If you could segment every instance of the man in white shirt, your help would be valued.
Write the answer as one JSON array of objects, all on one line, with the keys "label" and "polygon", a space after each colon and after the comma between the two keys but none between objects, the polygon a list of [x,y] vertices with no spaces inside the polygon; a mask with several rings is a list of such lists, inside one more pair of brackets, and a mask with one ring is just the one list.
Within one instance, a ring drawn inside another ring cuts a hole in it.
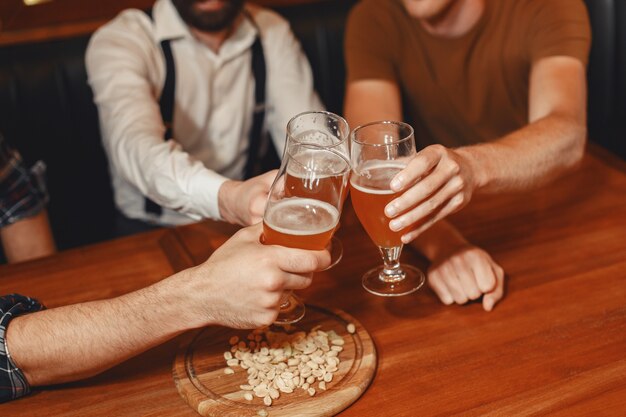
[{"label": "man in white shirt", "polygon": [[[278,152],[283,150],[286,123],[294,115],[303,111],[321,109],[322,105],[313,89],[311,70],[287,22],[275,13],[237,0],[157,0],[150,15],[140,10],[127,10],[97,31],[90,42],[86,58],[87,70],[98,108],[104,145],[110,161],[116,204],[126,217],[160,224],[175,225],[205,218],[221,219],[233,223],[248,225],[261,220],[266,197],[274,175],[273,171],[243,182],[255,107],[255,80],[252,70],[252,47],[259,36],[265,62],[265,125]],[[163,40],[171,45],[175,75],[172,136],[164,138],[166,128],[158,105],[167,75]],[[161,213],[153,214],[146,210],[145,196],[162,206]]]}]

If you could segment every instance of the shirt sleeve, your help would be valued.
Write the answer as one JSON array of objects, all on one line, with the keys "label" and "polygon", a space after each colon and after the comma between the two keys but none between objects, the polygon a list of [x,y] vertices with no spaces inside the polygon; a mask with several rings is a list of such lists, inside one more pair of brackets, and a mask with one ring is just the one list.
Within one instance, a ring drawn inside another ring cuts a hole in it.
[{"label": "shirt sleeve", "polygon": [[534,0],[529,8],[531,15],[528,37],[529,53],[530,61],[535,62],[540,59],[551,56],[569,56],[580,60],[585,66],[587,65],[591,39],[590,25],[586,8],[581,0]]},{"label": "shirt sleeve", "polygon": [[48,195],[44,180],[45,166],[42,162],[38,162],[30,169],[26,168],[19,153],[8,145],[0,133],[0,227],[4,227],[23,219],[38,214],[45,206],[48,200]]},{"label": "shirt sleeve", "polygon": [[27,395],[30,391],[30,387],[25,377],[22,372],[15,364],[12,360],[8,350],[5,336],[7,327],[12,319],[20,315],[29,313],[39,311],[45,308],[41,303],[34,299],[16,294],[12,294],[0,297],[0,403],[12,400]]},{"label": "shirt sleeve", "polygon": [[344,44],[344,49],[347,73],[347,83],[364,79],[383,79],[397,82],[397,73],[395,66],[397,48],[401,41],[395,29],[397,26],[393,21],[391,14],[385,12],[388,5],[378,4],[379,0],[374,1],[363,1],[354,6],[350,13],[347,23]]},{"label": "shirt sleeve", "polygon": [[[218,191],[226,178],[215,172],[206,168],[203,163],[184,151],[174,139],[167,141],[163,139],[165,130],[157,100],[160,87],[153,88],[164,79],[164,67],[162,54],[153,52],[158,48],[145,26],[151,25],[147,16],[137,10],[126,12],[110,24],[99,30],[91,39],[86,54],[86,65],[90,84],[94,93],[94,100],[97,104],[104,147],[114,170],[146,196],[162,206],[179,211],[195,219],[208,218],[220,219],[218,203]],[[146,19],[145,25],[140,19]]]}]

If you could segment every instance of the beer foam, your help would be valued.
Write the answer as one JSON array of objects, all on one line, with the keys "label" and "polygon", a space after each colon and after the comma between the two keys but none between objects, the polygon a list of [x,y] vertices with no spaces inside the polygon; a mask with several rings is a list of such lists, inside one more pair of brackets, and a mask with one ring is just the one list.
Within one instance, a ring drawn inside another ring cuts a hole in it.
[{"label": "beer foam", "polygon": [[[390,187],[390,182],[396,174],[407,165],[390,161],[368,161],[360,170],[360,175],[353,173],[350,179],[350,185],[354,188],[364,193],[382,195],[386,195],[396,193]],[[365,182],[368,186],[356,182],[362,183]]]},{"label": "beer foam", "polygon": [[369,194],[385,195],[394,194],[395,192],[394,190],[388,189],[370,188],[357,185],[351,180],[351,186],[356,189],[364,193]]},{"label": "beer foam", "polygon": [[265,216],[264,221],[268,226],[277,231],[285,234],[296,235],[308,235],[324,233],[335,228],[339,220],[339,211],[332,205],[322,201],[314,199],[293,197],[279,201],[271,206]]}]

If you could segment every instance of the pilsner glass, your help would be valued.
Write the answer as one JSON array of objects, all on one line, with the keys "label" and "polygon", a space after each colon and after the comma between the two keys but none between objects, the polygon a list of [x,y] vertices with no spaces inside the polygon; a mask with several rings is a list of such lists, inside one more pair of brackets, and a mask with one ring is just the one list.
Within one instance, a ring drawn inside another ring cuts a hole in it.
[{"label": "pilsner glass", "polygon": [[[295,144],[286,149],[280,169],[269,193],[263,220],[263,243],[312,250],[323,250],[327,247],[336,228],[340,217],[350,174],[350,161],[334,150],[308,144]],[[284,292],[276,324],[287,324],[297,322],[304,316],[305,310],[304,304],[290,292]]]},{"label": "pilsner glass", "polygon": [[[324,111],[308,111],[295,116],[288,122],[285,149],[285,153],[291,145],[304,144],[311,144],[328,149],[331,149],[342,155],[348,160],[350,159],[349,152],[349,139],[350,129],[348,124],[345,119],[333,113]],[[328,268],[330,268],[335,265],[341,260],[343,253],[343,247],[340,240],[334,234],[328,248],[331,254],[331,263]],[[344,199],[348,196],[346,191]]]},{"label": "pilsner glass", "polygon": [[384,213],[385,206],[401,194],[391,190],[390,183],[394,176],[405,167],[416,152],[413,129],[410,125],[401,122],[384,121],[370,123],[356,128],[352,134],[351,149],[352,175],[350,181],[350,192],[353,205],[356,214],[367,233],[379,249],[385,265],[369,270],[362,278],[363,287],[371,293],[381,296],[399,296],[411,293],[419,289],[425,281],[424,274],[418,269],[410,265],[400,264],[399,260],[403,245],[400,238],[407,230],[395,232],[389,228],[389,219]]}]

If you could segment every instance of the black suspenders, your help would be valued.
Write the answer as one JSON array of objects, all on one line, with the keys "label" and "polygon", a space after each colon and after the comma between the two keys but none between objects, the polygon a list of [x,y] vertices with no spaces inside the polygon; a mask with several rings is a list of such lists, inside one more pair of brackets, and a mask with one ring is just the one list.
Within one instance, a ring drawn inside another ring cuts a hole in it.
[{"label": "black suspenders", "polygon": [[[265,117],[266,85],[266,64],[262,44],[258,35],[252,46],[252,70],[255,83],[255,102],[252,126],[250,132],[248,155],[244,173],[246,180],[267,170],[278,167],[280,160],[272,141],[263,133],[263,125]],[[164,137],[166,141],[173,137],[173,121],[175,82],[175,66],[171,48],[170,40],[163,40],[160,44],[164,54],[166,69],[166,78],[159,102],[161,115],[166,129]],[[145,202],[145,212],[160,216],[162,212],[162,207],[146,197]],[[152,9],[145,11],[152,21]],[[253,23],[252,17],[248,16]]]},{"label": "black suspenders", "polygon": [[[160,111],[165,128],[164,139],[166,141],[173,137],[173,122],[174,100],[175,82],[176,76],[173,56],[169,38],[159,42],[164,55],[166,70],[166,76],[162,92],[159,101]],[[162,214],[162,207],[149,198],[145,196],[144,208],[146,213],[150,213],[159,216]],[[153,21],[152,9],[144,11]]]}]

